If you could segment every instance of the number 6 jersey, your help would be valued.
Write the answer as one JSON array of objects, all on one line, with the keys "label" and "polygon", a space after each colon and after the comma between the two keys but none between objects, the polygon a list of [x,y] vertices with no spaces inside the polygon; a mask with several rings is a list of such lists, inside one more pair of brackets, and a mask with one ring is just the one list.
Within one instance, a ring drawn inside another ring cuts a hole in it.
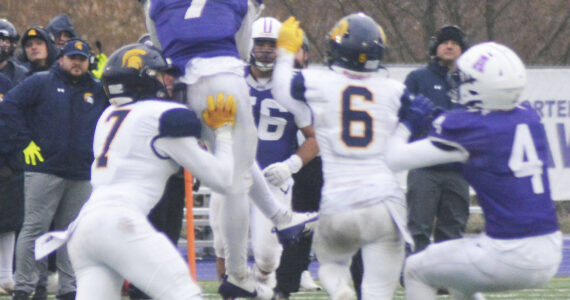
[{"label": "number 6 jersey", "polygon": [[[290,73],[288,63],[280,56],[278,60],[278,73],[274,71],[274,97],[283,105],[297,116],[308,106],[312,112],[314,120],[313,124],[323,163],[324,184],[320,209],[321,213],[338,212],[351,208],[365,207],[389,199],[401,202],[404,198],[403,192],[395,175],[387,166],[383,159],[386,143],[398,123],[397,113],[400,107],[400,101],[404,88],[403,84],[376,73],[368,77],[358,78],[325,68],[311,68],[296,74],[293,78],[285,79],[283,75]],[[289,81],[290,88],[275,88],[279,84]],[[289,95],[284,95],[284,91],[289,91]]]}]

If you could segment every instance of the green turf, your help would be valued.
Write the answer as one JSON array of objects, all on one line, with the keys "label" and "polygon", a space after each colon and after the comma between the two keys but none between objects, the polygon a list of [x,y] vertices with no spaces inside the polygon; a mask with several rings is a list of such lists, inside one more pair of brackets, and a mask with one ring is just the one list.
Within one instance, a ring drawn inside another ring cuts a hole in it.
[{"label": "green turf", "polygon": [[[566,277],[564,278],[555,278],[548,284],[542,288],[518,291],[498,293],[491,293],[485,294],[486,298],[489,299],[534,300],[542,299],[554,300],[570,300],[570,277]],[[293,294],[290,300],[320,300],[329,299],[326,293],[322,291],[317,292],[304,292]],[[199,282],[203,290],[205,299],[221,299],[216,293],[218,282],[209,281]],[[394,299],[402,300],[405,299],[403,290],[399,287],[396,293]],[[9,300],[10,296],[0,296],[0,300]],[[438,296],[438,299],[452,299],[448,296]],[[49,300],[56,299],[53,295],[48,298]],[[128,297],[123,297],[124,300],[128,300]]]}]

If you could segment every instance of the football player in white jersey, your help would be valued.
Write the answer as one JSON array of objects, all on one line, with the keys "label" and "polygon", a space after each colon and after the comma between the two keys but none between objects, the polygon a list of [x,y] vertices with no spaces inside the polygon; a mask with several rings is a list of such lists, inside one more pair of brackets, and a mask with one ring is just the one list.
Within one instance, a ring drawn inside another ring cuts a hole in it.
[{"label": "football player in white jersey", "polygon": [[[279,230],[294,224],[303,223],[315,216],[296,215],[294,219],[289,209],[281,204],[273,198],[261,171],[255,162],[257,142],[256,130],[250,108],[248,90],[243,74],[244,64],[240,58],[249,56],[249,47],[240,47],[240,44],[251,44],[251,24],[258,14],[261,0],[211,1],[183,1],[147,0],[145,7],[148,30],[154,38],[156,46],[161,48],[165,57],[170,58],[181,75],[180,80],[188,85],[188,105],[199,114],[206,108],[206,101],[199,99],[212,94],[232,92],[238,107],[234,132],[234,176],[231,187],[224,191],[220,209],[220,223],[225,252],[227,278],[224,278],[219,291],[225,297],[256,297],[253,277],[248,273],[247,258],[247,241],[249,225],[249,206],[248,193],[256,205],[263,213]],[[204,126],[202,130],[202,139],[210,149],[215,149],[215,137],[213,131]]]},{"label": "football player in white jersey", "polygon": [[406,144],[411,132],[401,125],[391,140],[386,159],[392,169],[399,170],[451,162],[463,162],[463,175],[476,192],[485,217],[485,233],[475,238],[463,238],[432,244],[424,250],[407,258],[404,271],[407,300],[436,300],[436,290],[440,287],[448,288],[455,299],[485,299],[481,292],[491,292],[538,287],[548,282],[556,273],[562,258],[562,237],[558,227],[555,208],[551,198],[546,163],[549,148],[544,127],[537,112],[528,105],[517,103],[526,82],[526,73],[524,65],[518,56],[506,46],[493,42],[487,42],[473,46],[458,58],[457,64],[459,84],[456,90],[456,101],[469,107],[469,110],[454,110],[444,113],[433,122],[434,128],[427,138]]},{"label": "football player in white jersey", "polygon": [[319,213],[319,220],[315,230],[314,247],[320,263],[319,278],[332,299],[357,299],[350,284],[349,264],[352,256],[361,248],[365,271],[362,286],[362,300],[391,299],[396,288],[404,257],[404,240],[411,241],[406,229],[406,209],[403,191],[396,177],[383,160],[386,143],[398,123],[398,114],[403,99],[408,100],[403,84],[392,79],[379,72],[385,43],[385,37],[381,27],[372,19],[363,13],[347,15],[337,23],[328,35],[328,68],[303,70],[297,73],[293,73],[293,56],[301,45],[302,37],[298,22],[292,17],[283,23],[278,42],[278,57],[274,72],[273,95],[278,102],[298,117],[310,108],[314,119],[313,124],[323,163],[324,183]]},{"label": "football player in white jersey", "polygon": [[[216,134],[216,146],[215,155],[203,150],[198,143],[201,125],[196,115],[183,104],[158,99],[167,95],[162,72],[168,68],[167,62],[156,49],[138,43],[122,47],[110,56],[102,76],[104,87],[112,105],[104,111],[97,125],[94,138],[95,159],[92,166],[92,195],[65,234],[64,240],[69,238],[68,249],[77,280],[77,299],[120,299],[121,286],[125,278],[154,299],[202,299],[200,289],[191,279],[187,265],[176,249],[165,235],[156,231],[147,219],[148,213],[158,201],[164,189],[167,179],[182,166],[189,170],[207,186],[215,190],[224,190],[232,183],[233,165],[231,128],[234,123],[236,110],[235,102],[231,96],[217,95],[216,100],[212,97],[208,98],[209,107],[204,112],[203,118]],[[51,242],[48,238],[37,242],[41,244]]]}]

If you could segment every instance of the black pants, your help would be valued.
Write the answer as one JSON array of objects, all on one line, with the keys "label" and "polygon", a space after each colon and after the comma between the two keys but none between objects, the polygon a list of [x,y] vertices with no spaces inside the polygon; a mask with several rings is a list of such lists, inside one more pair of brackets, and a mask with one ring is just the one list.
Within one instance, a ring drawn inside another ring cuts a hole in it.
[{"label": "black pants", "polygon": [[[310,255],[312,240],[312,233],[306,235],[297,243],[284,248],[282,254],[279,267],[276,271],[277,284],[275,290],[283,294],[288,295],[299,290],[301,273],[306,270],[310,262]],[[322,173],[322,162],[320,157],[316,157],[301,169],[294,177],[295,183],[293,187],[292,204],[294,211],[307,212],[318,211],[320,203],[321,194],[321,190],[323,182]]]},{"label": "black pants", "polygon": [[469,185],[462,176],[460,172],[454,170],[425,168],[412,170],[408,173],[407,184],[408,227],[415,243],[415,252],[421,251],[429,245],[432,232],[434,237],[434,242],[438,242],[462,237],[469,215]]}]

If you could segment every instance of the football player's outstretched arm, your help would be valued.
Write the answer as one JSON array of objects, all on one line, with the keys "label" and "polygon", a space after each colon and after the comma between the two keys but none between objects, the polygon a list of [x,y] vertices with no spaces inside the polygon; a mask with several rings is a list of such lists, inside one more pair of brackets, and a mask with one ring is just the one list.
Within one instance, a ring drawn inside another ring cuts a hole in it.
[{"label": "football player's outstretched arm", "polygon": [[[224,192],[232,185],[233,172],[232,131],[232,127],[235,123],[235,115],[237,110],[235,99],[230,95],[226,97],[220,93],[215,100],[213,96],[208,97],[208,107],[203,113],[203,118],[206,125],[213,129],[216,135],[215,142],[215,154],[213,155],[203,149],[198,143],[197,134],[192,135],[181,138],[161,138],[155,144],[155,148],[166,154],[192,173],[195,176],[200,179],[203,184],[218,192]],[[176,128],[171,131],[181,133],[180,127],[171,126]],[[187,130],[190,132],[199,132],[199,130]],[[197,119],[194,114],[194,119]]]},{"label": "football player's outstretched arm", "polygon": [[404,124],[400,123],[390,139],[387,143],[387,148],[385,154],[385,161],[390,168],[396,172],[408,169],[413,169],[445,163],[456,162],[463,162],[468,159],[469,153],[459,147],[454,147],[454,145],[447,144],[442,148],[435,145],[444,145],[427,138],[422,139],[411,143],[407,143],[410,136],[410,131]]},{"label": "football player's outstretched arm", "polygon": [[[311,112],[304,100],[304,81],[302,72],[294,73],[294,56],[302,45],[303,37],[303,32],[299,27],[299,23],[292,16],[287,20],[282,25],[277,43],[277,48],[278,55],[276,61],[275,68],[273,72],[272,87],[272,93],[276,101],[283,106],[294,115],[296,119],[303,119],[307,118],[310,120]],[[293,86],[294,92],[291,91]]]}]

